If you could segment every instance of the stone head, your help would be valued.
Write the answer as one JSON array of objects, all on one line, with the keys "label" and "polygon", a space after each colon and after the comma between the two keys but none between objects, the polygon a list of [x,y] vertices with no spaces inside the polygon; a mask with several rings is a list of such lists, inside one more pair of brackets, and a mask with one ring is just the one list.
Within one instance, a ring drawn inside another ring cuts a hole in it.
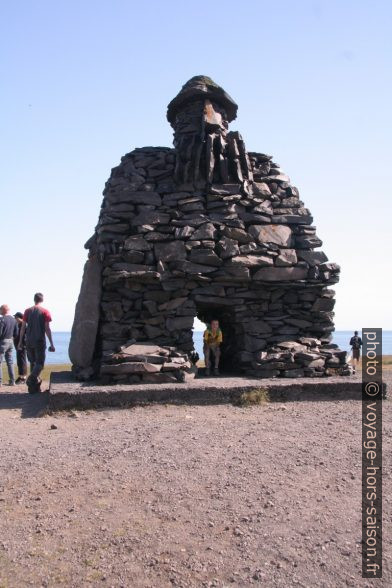
[{"label": "stone head", "polygon": [[176,97],[169,103],[167,113],[167,118],[175,132],[187,132],[191,133],[195,132],[206,133],[216,132],[225,134],[228,127],[228,123],[236,118],[237,109],[237,105],[229,95],[209,77],[205,76],[195,76],[186,83]]}]

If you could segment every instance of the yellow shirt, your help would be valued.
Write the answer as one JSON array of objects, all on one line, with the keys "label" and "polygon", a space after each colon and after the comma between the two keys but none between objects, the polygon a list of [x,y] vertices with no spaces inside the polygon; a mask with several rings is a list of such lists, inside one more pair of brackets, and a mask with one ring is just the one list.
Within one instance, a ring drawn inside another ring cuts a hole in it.
[{"label": "yellow shirt", "polygon": [[215,334],[211,331],[212,330],[208,328],[204,331],[203,340],[204,338],[204,343],[210,346],[215,346],[221,344],[223,339],[222,333],[221,329],[218,328],[215,333]]}]

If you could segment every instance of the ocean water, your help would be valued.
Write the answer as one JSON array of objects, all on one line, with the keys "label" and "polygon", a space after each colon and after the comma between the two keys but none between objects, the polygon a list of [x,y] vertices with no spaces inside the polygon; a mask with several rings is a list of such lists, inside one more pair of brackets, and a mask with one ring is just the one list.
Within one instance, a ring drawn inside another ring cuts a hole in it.
[{"label": "ocean water", "polygon": [[[47,363],[54,364],[69,363],[68,348],[70,337],[70,332],[54,332],[53,336],[56,349],[56,353],[47,353]],[[336,331],[333,336],[333,343],[337,343],[342,350],[350,350],[349,342],[353,332],[351,331]],[[383,331],[383,355],[392,355],[392,331]],[[202,337],[203,333],[200,331],[194,331],[194,339],[195,349],[202,358]]]}]

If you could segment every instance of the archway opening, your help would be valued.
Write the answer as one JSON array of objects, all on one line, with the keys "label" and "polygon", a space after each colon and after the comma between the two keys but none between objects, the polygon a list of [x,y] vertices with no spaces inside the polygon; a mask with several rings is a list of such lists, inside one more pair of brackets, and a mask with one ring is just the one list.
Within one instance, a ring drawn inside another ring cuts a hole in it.
[{"label": "archway opening", "polygon": [[[230,306],[225,306],[201,303],[196,303],[196,315],[199,320],[206,325],[210,324],[212,320],[218,320],[223,336],[223,341],[221,347],[221,357],[219,367],[221,374],[235,374],[239,372],[236,357],[238,347],[237,342],[236,331]],[[200,336],[198,333],[197,339],[200,348]],[[196,342],[196,338],[194,334],[194,343]],[[203,355],[199,353],[202,359]]]}]

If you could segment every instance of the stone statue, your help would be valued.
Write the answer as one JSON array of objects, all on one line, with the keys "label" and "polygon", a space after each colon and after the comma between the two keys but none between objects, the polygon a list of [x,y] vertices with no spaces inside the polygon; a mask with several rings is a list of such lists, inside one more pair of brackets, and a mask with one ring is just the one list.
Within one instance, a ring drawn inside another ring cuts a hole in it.
[{"label": "stone statue", "polygon": [[76,311],[70,346],[70,355],[75,375],[82,379],[94,377],[122,383],[177,382],[194,377],[197,371],[190,360],[193,349],[192,328],[194,316],[205,322],[213,318],[219,320],[223,335],[221,369],[258,377],[319,377],[349,373],[345,360],[346,353],[332,346],[334,291],[327,287],[339,280],[339,265],[329,263],[325,253],[314,250],[322,244],[316,233],[311,214],[300,199],[298,191],[269,155],[247,151],[241,134],[229,130],[229,124],[236,118],[237,106],[231,97],[207,76],[197,76],[190,79],[168,106],[167,117],[174,130],[174,149],[159,147],[138,148],[123,157],[119,166],[114,168],[106,185],[98,223],[93,235],[85,245],[89,252]]}]

